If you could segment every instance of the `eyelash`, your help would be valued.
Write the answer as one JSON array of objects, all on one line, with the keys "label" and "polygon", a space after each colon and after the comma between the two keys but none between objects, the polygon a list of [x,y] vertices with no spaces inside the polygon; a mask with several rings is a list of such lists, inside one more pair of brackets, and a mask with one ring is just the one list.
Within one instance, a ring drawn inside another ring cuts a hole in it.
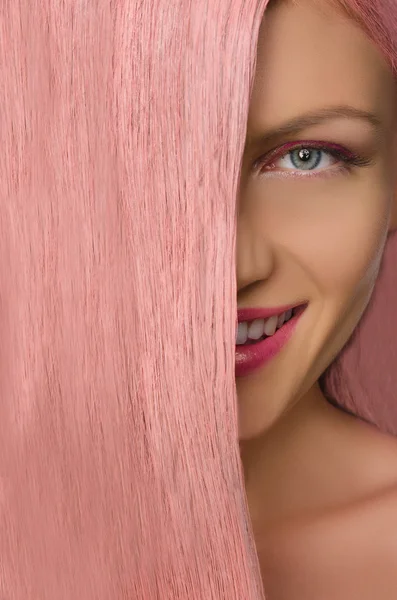
[{"label": "eyelash", "polygon": [[[356,154],[336,144],[331,144],[322,142],[308,141],[298,143],[289,143],[269,152],[255,162],[254,168],[259,170],[258,177],[265,177],[267,174],[285,177],[329,177],[341,172],[350,171],[352,167],[363,167],[371,165],[372,161]],[[342,161],[343,165],[339,167],[335,166],[328,168],[317,170],[274,170],[263,170],[276,161],[286,157],[293,152],[302,149],[321,151],[329,155]]]}]

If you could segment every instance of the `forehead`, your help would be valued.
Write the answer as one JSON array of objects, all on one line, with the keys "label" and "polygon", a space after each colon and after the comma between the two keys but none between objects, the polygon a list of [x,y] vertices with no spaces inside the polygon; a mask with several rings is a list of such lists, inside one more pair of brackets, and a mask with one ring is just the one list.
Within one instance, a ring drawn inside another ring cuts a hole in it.
[{"label": "forehead", "polygon": [[392,72],[380,52],[356,22],[346,16],[343,10],[336,8],[334,0],[274,0],[265,14],[260,33],[258,47],[257,68],[250,108],[248,131],[265,130],[297,115],[330,106],[351,105],[358,109],[376,113],[386,125],[393,126],[396,112],[395,94],[396,88]]}]

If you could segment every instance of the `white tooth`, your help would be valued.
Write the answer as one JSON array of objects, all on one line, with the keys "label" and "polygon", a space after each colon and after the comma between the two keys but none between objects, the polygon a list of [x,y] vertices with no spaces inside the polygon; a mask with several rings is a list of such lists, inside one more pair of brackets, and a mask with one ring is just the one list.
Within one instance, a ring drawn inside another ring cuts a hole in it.
[{"label": "white tooth", "polygon": [[236,338],[236,345],[246,344],[248,337],[248,323],[246,322],[242,322],[238,324],[238,326]]},{"label": "white tooth", "polygon": [[253,340],[257,340],[261,338],[263,336],[264,332],[264,319],[257,319],[253,321],[252,322],[248,328],[248,337]]},{"label": "white tooth", "polygon": [[286,314],[286,319],[285,319],[286,321],[290,319],[292,315],[292,309],[291,309],[287,311]]},{"label": "white tooth", "polygon": [[286,319],[286,313],[283,313],[279,316],[277,324],[277,328],[280,328],[284,323]]},{"label": "white tooth", "polygon": [[275,332],[277,327],[278,317],[276,316],[272,316],[274,317],[271,317],[265,321],[264,332],[267,336],[272,336]]}]

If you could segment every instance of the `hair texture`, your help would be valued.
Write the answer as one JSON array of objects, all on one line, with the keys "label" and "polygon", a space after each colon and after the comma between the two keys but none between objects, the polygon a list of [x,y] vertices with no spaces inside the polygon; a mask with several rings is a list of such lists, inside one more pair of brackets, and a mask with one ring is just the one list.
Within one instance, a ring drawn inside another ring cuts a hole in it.
[{"label": "hair texture", "polygon": [[[389,234],[379,275],[372,298],[357,328],[345,347],[321,379],[322,389],[333,404],[375,425],[385,432],[397,435],[397,344],[395,334],[397,330],[397,270],[396,266],[397,250],[397,232],[393,231]],[[336,0],[363,28],[382,53],[397,77],[397,4],[395,0]]]},{"label": "hair texture", "polygon": [[266,0],[195,1],[191,0],[67,0],[2,1],[0,15],[0,75],[1,125],[0,196],[1,202],[0,247],[1,402],[0,409],[0,597],[5,600],[110,600],[261,599],[264,594],[248,515],[239,453],[234,374],[236,295],[234,256],[237,193],[259,27]]},{"label": "hair texture", "polygon": [[[236,202],[259,28],[267,0],[118,0],[61,0],[2,1],[0,15],[0,132],[2,147],[0,162],[0,387],[0,597],[5,600],[157,600],[261,600],[264,596],[245,495],[239,454],[234,366],[236,303],[235,259]],[[395,39],[397,9],[392,2],[351,2],[379,43]],[[390,332],[390,325],[376,317],[377,325]]]}]

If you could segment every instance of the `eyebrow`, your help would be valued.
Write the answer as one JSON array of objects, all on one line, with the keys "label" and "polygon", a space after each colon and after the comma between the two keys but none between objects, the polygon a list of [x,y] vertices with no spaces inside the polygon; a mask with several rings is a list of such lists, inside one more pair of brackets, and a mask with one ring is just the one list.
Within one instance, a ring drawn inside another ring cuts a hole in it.
[{"label": "eyebrow", "polygon": [[296,117],[278,127],[263,133],[261,135],[247,136],[247,146],[269,145],[276,142],[279,138],[298,133],[310,127],[321,124],[326,121],[339,118],[362,120],[368,122],[379,134],[382,128],[382,122],[375,114],[349,106],[336,106],[322,109],[318,111],[312,112],[302,115]]}]

